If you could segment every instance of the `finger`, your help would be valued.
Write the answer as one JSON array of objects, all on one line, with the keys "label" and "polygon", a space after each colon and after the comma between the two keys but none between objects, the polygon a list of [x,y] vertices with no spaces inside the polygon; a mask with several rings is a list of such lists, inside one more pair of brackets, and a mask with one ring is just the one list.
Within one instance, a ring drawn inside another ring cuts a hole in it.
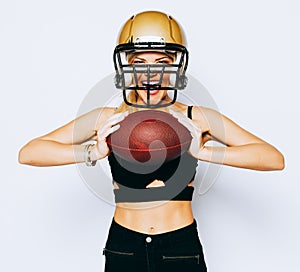
[{"label": "finger", "polygon": [[114,132],[120,128],[120,125],[118,124],[114,126],[113,126],[101,131],[98,131],[97,135],[98,137],[98,141],[102,141],[106,139],[106,137]]},{"label": "finger", "polygon": [[184,123],[182,123],[190,132],[192,137],[194,138],[198,138],[201,134],[201,128],[198,127],[193,124],[192,124],[188,122]]},{"label": "finger", "polygon": [[170,110],[174,116],[175,117],[176,117],[179,122],[188,128],[191,132],[195,130],[199,133],[201,132],[201,127],[200,127],[192,120],[183,114],[178,112],[176,112],[172,110]]},{"label": "finger", "polygon": [[98,131],[98,133],[102,134],[103,133],[108,129],[113,126],[114,126],[119,123],[128,115],[128,111],[124,111],[126,112],[123,112],[115,114],[106,120],[106,121]]},{"label": "finger", "polygon": [[128,112],[121,112],[123,113],[118,113],[113,115],[106,120],[102,126],[103,129],[105,130],[107,128],[115,125],[122,121],[128,114]]},{"label": "finger", "polygon": [[182,114],[182,113],[175,111],[171,109],[168,111],[176,118],[180,118],[185,115]]},{"label": "finger", "polygon": [[119,123],[121,121],[129,114],[128,111],[123,112],[112,115],[110,118],[108,118],[106,123],[108,123],[112,125]]},{"label": "finger", "polygon": [[173,116],[177,119],[179,120],[177,121],[183,122],[192,123],[192,120],[182,113],[174,111],[171,111]]}]

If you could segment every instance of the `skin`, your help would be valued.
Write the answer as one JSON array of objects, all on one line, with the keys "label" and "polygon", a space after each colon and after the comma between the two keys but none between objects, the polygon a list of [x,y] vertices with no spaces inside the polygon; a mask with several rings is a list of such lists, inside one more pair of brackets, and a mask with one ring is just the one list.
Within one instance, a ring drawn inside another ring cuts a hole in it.
[{"label": "skin", "polygon": [[[159,108],[172,114],[181,123],[189,129],[193,139],[189,150],[190,154],[199,160],[236,167],[263,171],[280,170],[284,169],[284,157],[275,147],[247,131],[222,114],[214,110],[197,106],[193,106],[193,120],[186,117],[187,105],[177,102],[167,108]],[[91,160],[99,160],[104,158],[110,153],[105,138],[119,128],[119,124],[129,113],[125,112],[115,114],[115,108],[98,108],[82,116],[47,134],[34,139],[23,146],[19,152],[19,163],[36,166],[51,166],[71,164],[84,162],[84,143],[92,139],[98,141],[91,151]],[[190,201],[154,201],[156,202],[124,203],[116,203],[114,218],[120,224],[126,227],[143,233],[156,234],[174,230],[192,223],[194,218]],[[162,61],[169,63],[173,61],[172,57],[160,53],[148,52],[135,55],[130,58],[131,63],[158,63]],[[170,100],[166,91],[154,90],[151,94],[151,103],[155,104]],[[138,103],[146,103],[147,95],[145,91],[138,90]],[[155,180],[147,187],[164,186],[163,181]],[[212,140],[220,142],[224,146],[209,146],[205,144]],[[164,84],[168,84],[169,79],[167,75],[163,80]],[[152,81],[157,80],[157,75],[153,75]],[[140,75],[139,80],[143,81],[143,75]],[[77,133],[73,134],[75,127]],[[119,188],[115,182],[115,188]],[[188,186],[193,186],[191,182]]]},{"label": "skin", "polygon": [[[142,53],[134,55],[129,59],[129,63],[137,65],[142,64],[173,64],[173,57],[168,55],[160,53],[148,52],[146,53]],[[166,91],[158,90],[150,90],[150,101],[153,105],[166,102],[170,102],[171,100],[167,95]],[[145,104],[147,100],[147,91],[138,90],[138,99],[137,104]],[[147,75],[140,73],[138,73],[137,77],[139,85],[143,85],[143,82],[147,82]],[[150,77],[150,82],[160,82],[160,74],[153,73]],[[169,86],[170,79],[167,73],[163,78],[161,85],[164,86]]]}]

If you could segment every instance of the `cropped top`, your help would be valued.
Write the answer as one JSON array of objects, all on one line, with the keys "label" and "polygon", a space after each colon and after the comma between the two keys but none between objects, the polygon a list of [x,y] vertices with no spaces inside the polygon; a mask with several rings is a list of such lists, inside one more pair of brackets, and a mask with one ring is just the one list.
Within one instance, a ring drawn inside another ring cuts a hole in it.
[{"label": "cropped top", "polygon": [[[198,160],[193,157],[187,152],[185,152],[175,159],[165,162],[160,165],[137,164],[124,159],[111,152],[108,157],[108,162],[109,162],[113,179],[118,185],[118,189],[114,189],[115,202],[139,202],[165,200],[191,200],[193,195],[194,187],[187,185],[194,180]],[[146,187],[155,180],[163,181],[164,186],[154,187]],[[191,114],[192,106],[188,106],[188,117],[192,119]]]}]

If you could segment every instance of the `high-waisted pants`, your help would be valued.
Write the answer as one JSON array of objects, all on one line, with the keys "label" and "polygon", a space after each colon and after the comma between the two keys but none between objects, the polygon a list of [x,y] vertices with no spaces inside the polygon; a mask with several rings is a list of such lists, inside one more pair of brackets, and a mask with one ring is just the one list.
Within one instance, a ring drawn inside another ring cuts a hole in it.
[{"label": "high-waisted pants", "polygon": [[131,230],[120,225],[116,221],[112,220],[106,244],[102,254],[105,255],[105,272],[115,272],[120,271],[129,272],[207,272],[204,256],[197,229],[197,224],[195,220],[192,224],[176,230],[160,234],[149,235]]}]

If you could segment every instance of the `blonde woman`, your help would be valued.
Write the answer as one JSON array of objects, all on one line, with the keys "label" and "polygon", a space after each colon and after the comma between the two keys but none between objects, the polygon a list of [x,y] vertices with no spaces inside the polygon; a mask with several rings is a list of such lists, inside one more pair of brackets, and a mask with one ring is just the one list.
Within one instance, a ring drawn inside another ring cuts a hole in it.
[{"label": "blonde woman", "polygon": [[[176,101],[177,91],[185,88],[187,82],[186,73],[188,62],[188,54],[185,37],[181,26],[170,16],[161,12],[148,11],[132,16],[122,27],[114,54],[114,61],[116,72],[116,87],[122,89],[124,101],[118,108],[97,108],[81,116],[56,130],[32,140],[19,151],[19,163],[37,166],[53,166],[77,163],[85,163],[90,166],[95,165],[97,161],[107,157],[111,168],[116,203],[115,210],[106,244],[103,250],[106,259],[105,271],[173,271],[207,271],[204,254],[197,230],[197,223],[193,215],[191,204],[194,189],[193,182],[198,160],[256,170],[280,170],[284,168],[284,159],[282,154],[273,146],[242,128],[225,116],[214,110],[197,106],[187,105]],[[133,112],[150,109],[168,112],[190,131],[192,138],[188,151],[173,160],[165,162],[151,172],[143,171],[148,166],[125,161],[108,148],[107,137],[119,129],[121,121]],[[210,146],[205,144],[212,140],[220,142],[224,146]],[[179,190],[171,189],[178,183],[182,184]],[[85,144],[93,139],[96,144]],[[80,128],[74,133],[74,127]]]}]

